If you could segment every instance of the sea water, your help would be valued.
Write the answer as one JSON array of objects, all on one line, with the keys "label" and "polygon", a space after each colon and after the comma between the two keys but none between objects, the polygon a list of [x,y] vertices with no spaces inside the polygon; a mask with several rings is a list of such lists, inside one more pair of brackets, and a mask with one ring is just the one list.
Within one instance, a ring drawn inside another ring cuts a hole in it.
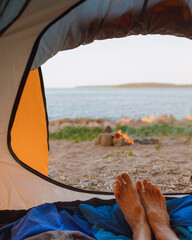
[{"label": "sea water", "polygon": [[173,115],[178,119],[182,119],[188,115],[192,115],[192,88],[116,88],[73,88],[69,89],[45,89],[47,104],[48,116],[49,120],[52,120],[64,118],[90,118],[94,119],[98,118],[102,118],[110,120],[114,120],[125,117],[129,117],[135,119],[139,119],[143,117],[155,116],[158,117],[165,114],[169,115]]}]

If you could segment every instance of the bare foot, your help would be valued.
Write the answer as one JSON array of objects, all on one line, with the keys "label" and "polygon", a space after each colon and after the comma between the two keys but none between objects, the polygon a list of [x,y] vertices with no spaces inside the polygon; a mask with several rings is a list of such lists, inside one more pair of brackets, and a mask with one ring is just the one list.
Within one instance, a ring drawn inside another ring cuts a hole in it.
[{"label": "bare foot", "polygon": [[138,194],[136,189],[133,185],[132,181],[129,175],[125,173],[123,173],[117,177],[116,186],[115,184],[114,192],[116,199],[116,201],[122,212],[125,218],[132,230],[133,234],[133,239],[136,240],[136,239],[143,240],[150,240],[151,238],[151,231],[149,226],[147,220],[144,209],[142,205]]},{"label": "bare foot", "polygon": [[[151,228],[154,233],[157,240],[178,240],[177,236],[176,235],[172,230],[170,226],[170,219],[167,211],[165,197],[161,194],[160,190],[146,180],[144,180],[142,185],[140,181],[136,183],[136,187],[138,192],[140,196],[141,201],[145,209],[148,221]],[[144,185],[144,192],[143,189],[143,185]]]}]

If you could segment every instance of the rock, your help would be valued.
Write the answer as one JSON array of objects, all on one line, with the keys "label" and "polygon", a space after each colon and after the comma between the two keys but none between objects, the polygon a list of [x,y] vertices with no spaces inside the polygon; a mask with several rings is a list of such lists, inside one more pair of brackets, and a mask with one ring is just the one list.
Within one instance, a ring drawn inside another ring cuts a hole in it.
[{"label": "rock", "polygon": [[132,121],[130,122],[130,126],[134,127],[138,127],[146,125],[145,124],[142,120],[138,119],[139,120]]},{"label": "rock", "polygon": [[62,118],[64,119],[60,119],[60,124],[61,122],[64,123],[70,123],[72,121],[68,118]]},{"label": "rock", "polygon": [[186,121],[191,120],[192,120],[192,116],[189,115],[188,114],[184,120],[188,120]]},{"label": "rock", "polygon": [[101,133],[98,138],[100,143],[101,143],[101,139],[103,135],[103,133]]},{"label": "rock", "polygon": [[103,126],[104,128],[108,126],[110,126],[112,129],[116,127],[116,123],[115,122],[106,120],[105,122],[104,120]]},{"label": "rock", "polygon": [[160,167],[154,166],[153,167],[151,171],[152,176],[154,176],[161,173],[162,171]]},{"label": "rock", "polygon": [[152,117],[143,117],[141,120],[144,122],[149,124],[150,123],[154,122],[156,119],[156,117],[154,116],[150,116]]},{"label": "rock", "polygon": [[113,138],[113,146],[118,147],[122,146],[123,144],[123,138]]},{"label": "rock", "polygon": [[167,121],[168,118],[167,115],[163,115],[156,119],[157,122],[163,122]]},{"label": "rock", "polygon": [[100,145],[100,139],[98,138],[94,139],[93,138],[93,143],[95,146]]},{"label": "rock", "polygon": [[134,143],[138,143],[142,145],[155,144],[159,143],[159,140],[157,139],[150,138],[152,139],[143,138],[145,139],[134,139]]},{"label": "rock", "polygon": [[171,114],[167,120],[167,121],[164,122],[171,124],[175,122],[176,121],[178,120]]},{"label": "rock", "polygon": [[112,128],[109,126],[105,127],[105,129],[103,131],[103,133],[112,133]]},{"label": "rock", "polygon": [[96,122],[100,124],[103,124],[104,123],[104,119],[96,119]]},{"label": "rock", "polygon": [[[78,121],[81,123],[85,124],[85,125],[89,123],[90,119],[84,118],[80,118]],[[77,123],[78,123],[78,122],[77,121]]]},{"label": "rock", "polygon": [[70,121],[73,123],[77,123],[78,121],[78,119],[76,118],[74,118]]},{"label": "rock", "polygon": [[112,146],[113,142],[112,139],[112,135],[108,133],[104,133],[103,135],[102,133],[101,140],[101,145],[104,146]]},{"label": "rock", "polygon": [[91,121],[86,125],[89,127],[100,127],[101,125],[95,121]]},{"label": "rock", "polygon": [[113,139],[115,136],[115,132],[113,132],[109,134],[112,136]]},{"label": "rock", "polygon": [[118,119],[116,122],[116,123],[121,125],[125,125],[131,122],[133,119],[128,117],[126,117],[124,118]]}]

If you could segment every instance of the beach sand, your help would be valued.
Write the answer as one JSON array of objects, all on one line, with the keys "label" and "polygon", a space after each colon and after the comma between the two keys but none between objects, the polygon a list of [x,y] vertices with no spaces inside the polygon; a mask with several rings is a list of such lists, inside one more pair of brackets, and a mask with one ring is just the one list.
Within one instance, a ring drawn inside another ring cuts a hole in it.
[{"label": "beach sand", "polygon": [[113,147],[114,146],[109,147],[95,146],[92,141],[88,141],[79,143],[73,143],[72,141],[56,140],[51,140],[50,143],[49,176],[54,179],[63,183],[84,189],[107,191],[113,191],[114,182],[118,174],[125,172],[130,174],[134,181],[146,179],[150,181],[161,189],[163,193],[180,192],[192,192],[192,141],[186,137],[158,137],[160,144],[141,145],[137,143],[131,146]]}]

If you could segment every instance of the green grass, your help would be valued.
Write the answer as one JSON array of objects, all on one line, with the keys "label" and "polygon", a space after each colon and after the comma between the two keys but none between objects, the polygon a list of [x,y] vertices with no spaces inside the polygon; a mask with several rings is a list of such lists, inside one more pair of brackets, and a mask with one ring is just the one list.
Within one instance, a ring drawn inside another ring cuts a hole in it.
[{"label": "green grass", "polygon": [[166,124],[162,123],[164,124],[155,124],[141,127],[137,128],[134,128],[126,126],[117,126],[117,128],[113,130],[116,131],[117,131],[120,129],[124,132],[128,134],[128,136],[133,137],[143,137],[150,136],[148,137],[157,136],[192,136],[192,125],[190,125],[182,127]]},{"label": "green grass", "polygon": [[72,140],[77,143],[80,142],[89,140],[93,140],[93,139],[98,137],[98,136],[103,130],[103,128],[97,127],[87,128],[89,127],[75,127],[70,126],[66,127],[57,132],[51,133],[50,132],[49,138],[50,136],[50,140],[62,139],[65,140]]},{"label": "green grass", "polygon": [[160,143],[158,143],[155,147],[156,150],[160,150],[162,148],[162,144]]},{"label": "green grass", "polygon": [[112,153],[107,153],[102,157],[105,159],[109,158],[114,156],[114,154]]},{"label": "green grass", "polygon": [[131,151],[127,152],[125,152],[125,156],[127,157],[128,156],[133,156],[133,152]]},{"label": "green grass", "polygon": [[[120,129],[131,137],[142,137],[165,136],[169,136],[176,137],[184,135],[182,136],[187,136],[190,140],[192,136],[192,126],[191,124],[184,126],[177,126],[166,124],[152,124],[150,125],[137,128],[134,128],[126,126],[116,126],[118,127],[112,130],[116,132]],[[59,139],[68,140],[72,140],[77,143],[78,142],[80,142],[89,140],[90,141],[98,137],[98,136],[103,130],[103,128],[99,127],[76,127],[68,126],[57,132],[51,133],[49,134],[51,140]]]}]

